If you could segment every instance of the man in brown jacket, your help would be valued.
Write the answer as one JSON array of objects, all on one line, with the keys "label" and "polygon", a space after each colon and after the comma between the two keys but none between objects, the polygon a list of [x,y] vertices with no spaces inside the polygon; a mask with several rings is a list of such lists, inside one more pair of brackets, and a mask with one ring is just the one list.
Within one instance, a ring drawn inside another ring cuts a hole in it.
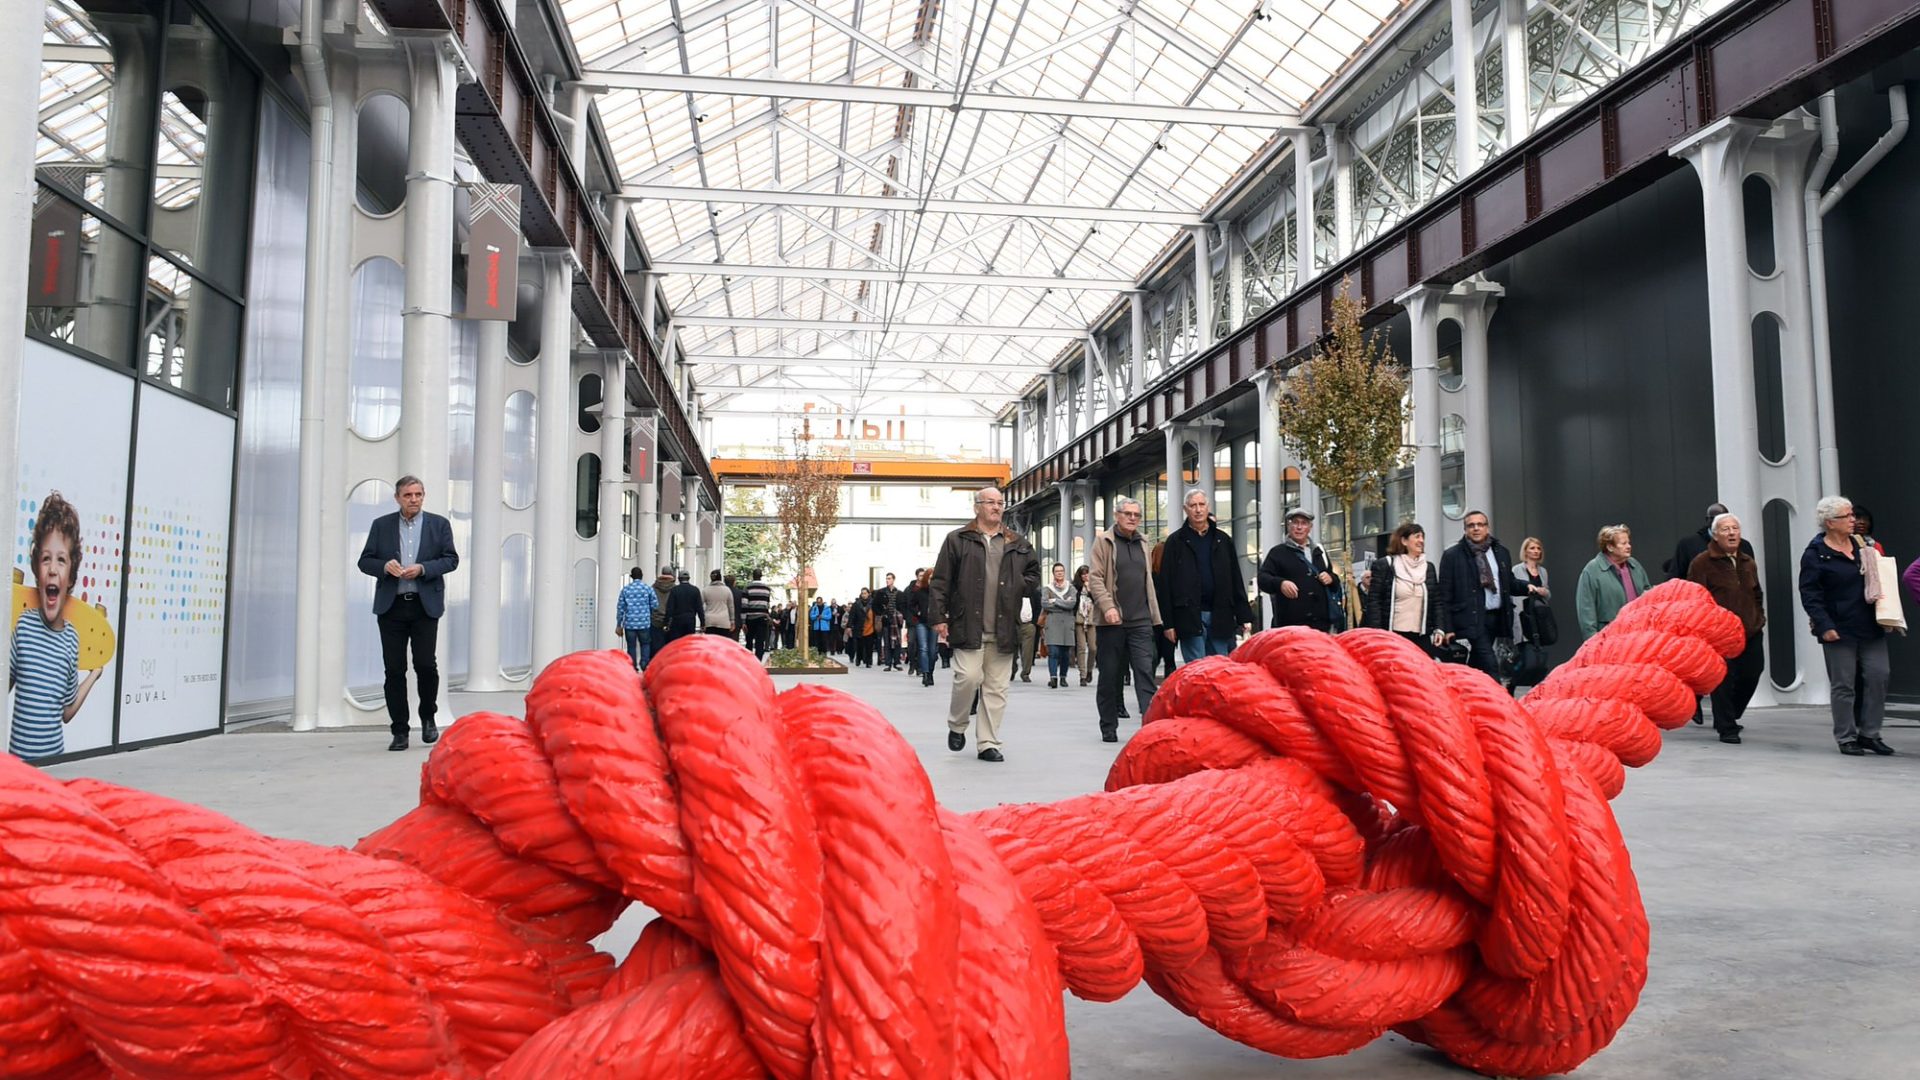
[{"label": "man in brown jacket", "polygon": [[1764,668],[1764,596],[1754,556],[1743,546],[1741,522],[1734,514],[1722,512],[1709,525],[1710,545],[1684,568],[1684,577],[1705,587],[1717,603],[1740,617],[1747,641],[1742,654],[1729,662],[1725,678],[1711,693],[1713,723],[1721,742],[1739,745],[1743,728],[1739,722],[1759,683]]},{"label": "man in brown jacket", "polygon": [[[1096,663],[1099,679],[1095,694],[1102,740],[1115,743],[1122,702],[1122,666],[1130,665],[1139,714],[1143,721],[1158,686],[1153,674],[1158,655],[1153,638],[1154,627],[1163,621],[1152,579],[1149,551],[1139,530],[1143,510],[1137,500],[1123,497],[1116,502],[1114,527],[1096,535],[1089,565],[1088,589],[1094,605]],[[1164,632],[1169,642],[1176,639],[1176,631],[1169,626]]]},{"label": "man in brown jacket", "polygon": [[929,585],[929,621],[938,640],[951,646],[955,673],[949,707],[949,750],[964,750],[974,692],[981,691],[977,757],[990,762],[1004,761],[999,733],[1012,669],[1011,657],[1020,641],[1018,629],[1021,599],[1039,590],[1040,566],[1029,542],[1002,524],[1006,500],[998,489],[990,486],[975,493],[975,520],[947,535],[938,554]]}]

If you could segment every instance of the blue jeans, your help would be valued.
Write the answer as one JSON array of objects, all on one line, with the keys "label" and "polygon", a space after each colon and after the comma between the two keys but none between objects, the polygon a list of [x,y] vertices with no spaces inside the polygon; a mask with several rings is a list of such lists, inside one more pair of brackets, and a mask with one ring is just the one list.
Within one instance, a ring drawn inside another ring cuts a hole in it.
[{"label": "blue jeans", "polygon": [[637,670],[644,669],[650,661],[653,650],[652,630],[649,626],[639,628],[624,628],[627,651]]},{"label": "blue jeans", "polygon": [[1191,662],[1207,656],[1230,654],[1234,646],[1234,636],[1231,629],[1225,637],[1214,636],[1212,626],[1212,611],[1201,611],[1202,634],[1181,638],[1182,662]]},{"label": "blue jeans", "polygon": [[1071,667],[1072,651],[1070,647],[1048,645],[1048,669],[1049,677],[1064,681],[1068,676]]},{"label": "blue jeans", "polygon": [[932,627],[923,621],[912,628],[913,637],[916,644],[917,654],[917,669],[924,675],[932,672],[936,655],[936,636]]}]

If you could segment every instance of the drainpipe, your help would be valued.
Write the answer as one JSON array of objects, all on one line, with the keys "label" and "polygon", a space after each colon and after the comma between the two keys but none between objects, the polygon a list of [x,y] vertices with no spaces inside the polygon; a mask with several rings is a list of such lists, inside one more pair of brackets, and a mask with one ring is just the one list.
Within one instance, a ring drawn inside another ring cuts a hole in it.
[{"label": "drainpipe", "polygon": [[322,44],[324,0],[304,0],[298,53],[311,120],[310,174],[302,338],[302,363],[298,469],[299,507],[296,547],[296,614],[295,671],[292,725],[296,730],[312,730],[318,725],[320,636],[326,630],[320,624],[322,544],[320,519],[323,509],[324,378],[327,355],[327,276],[331,266],[329,236],[332,220],[334,106]]},{"label": "drainpipe", "polygon": [[1804,192],[1814,353],[1819,465],[1821,491],[1830,494],[1840,490],[1831,365],[1832,356],[1824,246],[1823,218],[1865,174],[1877,165],[1904,137],[1910,123],[1905,85],[1894,85],[1888,92],[1890,123],[1888,131],[1825,194],[1820,191],[1839,151],[1836,99],[1832,90],[1822,95],[1819,103],[1822,149]]}]

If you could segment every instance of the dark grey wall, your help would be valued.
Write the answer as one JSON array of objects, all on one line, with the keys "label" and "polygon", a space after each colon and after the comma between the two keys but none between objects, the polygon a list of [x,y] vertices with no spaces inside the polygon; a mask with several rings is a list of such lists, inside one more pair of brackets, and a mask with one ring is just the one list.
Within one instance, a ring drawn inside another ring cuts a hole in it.
[{"label": "dark grey wall", "polygon": [[[1681,532],[1697,528],[1714,494],[1710,369],[1701,195],[1694,173],[1679,170],[1487,272],[1506,289],[1489,330],[1494,466],[1493,530],[1517,557],[1523,536],[1540,536],[1546,548],[1562,642],[1554,651],[1561,660],[1578,644],[1572,585],[1592,556],[1599,526],[1625,522],[1632,528],[1636,556],[1656,582]],[[1443,540],[1458,541],[1455,528]]]},{"label": "dark grey wall", "polygon": [[[1843,494],[1874,511],[1876,537],[1903,568],[1920,555],[1920,505],[1914,480],[1920,473],[1920,442],[1916,442],[1913,406],[1920,397],[1920,327],[1915,317],[1920,294],[1920,132],[1912,132],[1826,217],[1835,408]],[[1888,127],[1887,97],[1871,80],[1862,80],[1840,90],[1842,149],[1832,175],[1840,176]],[[1905,697],[1920,696],[1920,639],[1895,637],[1892,644],[1893,691]],[[1916,106],[1920,104],[1920,81],[1906,84]],[[1920,611],[1911,595],[1906,599],[1910,623]]]}]

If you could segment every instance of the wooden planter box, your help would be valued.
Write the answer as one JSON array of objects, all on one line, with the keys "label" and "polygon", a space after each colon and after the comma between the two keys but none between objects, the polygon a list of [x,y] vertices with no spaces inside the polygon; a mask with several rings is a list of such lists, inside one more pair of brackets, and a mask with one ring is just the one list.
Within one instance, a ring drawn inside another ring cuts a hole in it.
[{"label": "wooden planter box", "polygon": [[844,665],[836,662],[829,661],[825,664],[818,666],[768,666],[767,670],[770,675],[845,675],[849,669]]}]

